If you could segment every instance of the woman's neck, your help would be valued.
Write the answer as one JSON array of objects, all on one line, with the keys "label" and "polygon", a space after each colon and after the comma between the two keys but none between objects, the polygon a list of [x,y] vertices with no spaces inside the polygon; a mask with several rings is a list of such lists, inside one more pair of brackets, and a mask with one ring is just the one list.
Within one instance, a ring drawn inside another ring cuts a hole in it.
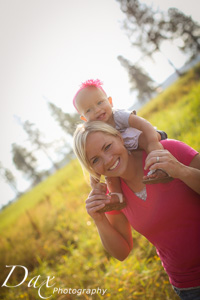
[{"label": "woman's neck", "polygon": [[143,168],[143,151],[139,150],[134,150],[128,157],[128,166],[122,178],[129,187],[130,188],[135,192],[137,192],[141,191],[144,187],[145,186],[142,182],[143,177],[144,173]]}]

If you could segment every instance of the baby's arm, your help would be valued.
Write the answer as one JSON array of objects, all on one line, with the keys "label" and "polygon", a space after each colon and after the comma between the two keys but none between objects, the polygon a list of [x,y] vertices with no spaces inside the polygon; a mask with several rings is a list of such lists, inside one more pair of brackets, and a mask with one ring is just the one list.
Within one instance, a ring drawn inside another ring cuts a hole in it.
[{"label": "baby's arm", "polygon": [[139,147],[143,149],[148,153],[149,153],[154,150],[164,149],[160,142],[159,144],[160,136],[160,135],[154,128],[151,124],[151,123],[146,120],[143,118],[136,115],[132,113],[129,118],[129,123],[130,127],[132,127],[142,131],[141,135],[140,135],[138,143],[139,143]]}]

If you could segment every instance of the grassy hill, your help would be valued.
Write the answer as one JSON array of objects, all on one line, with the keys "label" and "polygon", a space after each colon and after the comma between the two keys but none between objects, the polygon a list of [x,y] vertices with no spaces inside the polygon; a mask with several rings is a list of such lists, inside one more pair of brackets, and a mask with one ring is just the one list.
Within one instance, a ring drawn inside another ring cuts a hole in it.
[{"label": "grassy hill", "polygon": [[168,133],[168,137],[180,140],[195,148],[196,150],[200,151],[200,82],[200,65],[198,64],[197,66],[188,72],[176,82],[157,97],[153,99],[138,112],[138,114],[147,119],[155,126],[160,129],[164,130]]},{"label": "grassy hill", "polygon": [[[77,161],[75,160],[68,165],[54,174],[0,213],[0,271],[0,284],[2,285],[10,270],[6,265],[21,265],[26,267],[29,273],[26,282],[15,288],[0,287],[0,298],[5,300],[22,299],[32,300],[39,299],[38,288],[28,287],[28,282],[35,276],[41,276],[38,280],[37,287],[48,276],[55,276],[51,283],[55,283],[55,287],[63,289],[107,289],[104,296],[99,293],[91,296],[88,292],[81,295],[52,293],[54,288],[41,287],[41,293],[43,297],[53,296],[49,299],[108,299],[112,300],[131,299],[166,300],[177,299],[171,287],[154,248],[146,239],[140,236],[137,232],[133,232],[134,248],[131,255],[123,262],[119,262],[107,254],[102,247],[97,231],[93,222],[86,212],[84,202],[90,189],[82,175],[82,171]],[[159,129],[165,130],[170,138],[180,139],[200,151],[200,65],[187,73],[169,88],[153,99],[143,108],[138,113]],[[16,285],[20,283],[24,276],[23,268],[18,268],[9,280],[9,284]]]}]

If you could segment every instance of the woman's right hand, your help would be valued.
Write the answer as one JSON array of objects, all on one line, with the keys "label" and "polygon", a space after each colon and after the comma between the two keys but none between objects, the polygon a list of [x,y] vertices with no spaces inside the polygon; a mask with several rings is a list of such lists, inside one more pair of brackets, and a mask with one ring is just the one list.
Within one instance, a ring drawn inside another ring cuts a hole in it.
[{"label": "woman's right hand", "polygon": [[105,205],[110,203],[111,196],[107,195],[106,194],[106,184],[101,183],[101,188],[94,187],[88,196],[87,200],[86,201],[86,208],[87,212],[94,220],[95,221],[102,221],[106,214],[98,212],[99,210],[105,206]]}]

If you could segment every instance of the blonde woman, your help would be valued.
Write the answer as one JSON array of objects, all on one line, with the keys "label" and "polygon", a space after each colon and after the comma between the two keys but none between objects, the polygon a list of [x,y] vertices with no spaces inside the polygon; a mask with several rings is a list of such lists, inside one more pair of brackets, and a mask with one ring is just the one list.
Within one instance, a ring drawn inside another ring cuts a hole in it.
[{"label": "blonde woman", "polygon": [[[74,134],[74,150],[81,164],[94,178],[102,175],[110,177],[120,177],[121,187],[127,201],[125,209],[103,213],[99,212],[104,206],[112,201],[111,197],[105,193],[105,187],[102,183],[102,188],[98,186],[93,188],[86,201],[86,208],[88,213],[93,219],[97,227],[103,245],[110,254],[119,260],[124,260],[129,254],[133,246],[131,231],[131,226],[137,231],[143,235],[154,245],[172,284],[176,292],[182,300],[189,299],[196,300],[200,299],[200,184],[200,154],[184,143],[174,140],[162,140],[163,150],[156,150],[147,155],[142,149],[129,153],[125,147],[122,137],[116,129],[105,123],[95,121],[79,125]],[[164,184],[146,185],[141,181],[148,171],[161,168],[173,177],[173,181]]]}]

